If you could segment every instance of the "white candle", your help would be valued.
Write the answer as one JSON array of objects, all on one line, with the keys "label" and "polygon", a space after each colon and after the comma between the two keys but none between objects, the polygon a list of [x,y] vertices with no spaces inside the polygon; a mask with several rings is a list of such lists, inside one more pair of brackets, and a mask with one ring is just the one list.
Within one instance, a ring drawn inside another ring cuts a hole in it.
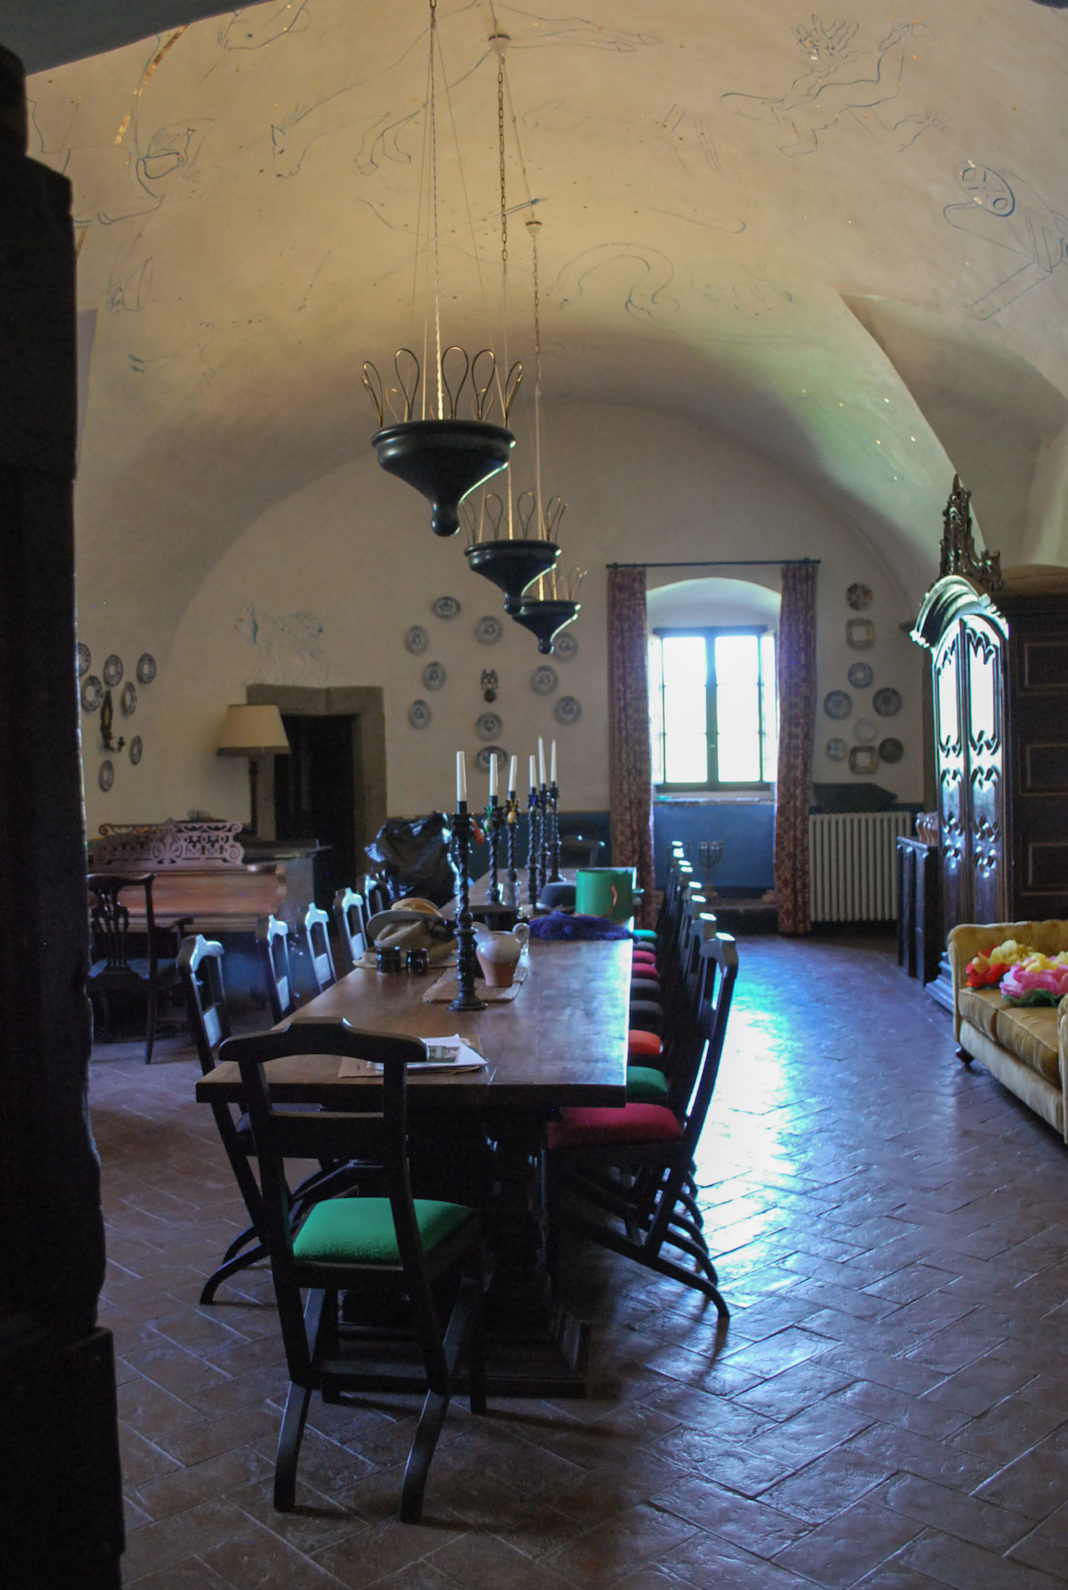
[{"label": "white candle", "polygon": [[539,784],[546,785],[546,772],[544,742],[543,738],[539,736],[538,741],[538,762]]},{"label": "white candle", "polygon": [[456,751],[456,797],[458,807],[467,801],[467,786],[465,757],[463,751]]},{"label": "white candle", "polygon": [[536,785],[536,781],[535,758],[532,754],[529,758],[529,787],[533,790]]},{"label": "white candle", "polygon": [[497,793],[497,760],[495,755],[490,757],[488,774],[489,778],[489,800],[491,805],[496,801]]},{"label": "white candle", "polygon": [[557,781],[557,743],[555,739],[551,742],[550,759],[550,785],[556,785]]},{"label": "white candle", "polygon": [[517,766],[517,755],[512,755],[510,759],[508,787],[508,793],[513,796],[516,792]]}]

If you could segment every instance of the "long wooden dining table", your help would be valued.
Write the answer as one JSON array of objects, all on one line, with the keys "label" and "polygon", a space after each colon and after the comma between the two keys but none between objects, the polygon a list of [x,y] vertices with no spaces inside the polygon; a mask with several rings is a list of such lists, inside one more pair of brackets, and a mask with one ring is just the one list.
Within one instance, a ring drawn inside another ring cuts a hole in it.
[{"label": "long wooden dining table", "polygon": [[[452,1011],[447,1002],[424,999],[442,972],[435,968],[425,977],[358,967],[292,1014],[291,1022],[346,1019],[354,1028],[426,1038],[458,1034],[486,1059],[483,1069],[454,1072],[442,1069],[410,1075],[408,1095],[413,1144],[413,1182],[416,1193],[485,1201],[488,1237],[497,1268],[490,1317],[490,1387],[497,1395],[583,1394],[588,1333],[552,1305],[543,1268],[536,1163],[544,1122],[554,1109],[568,1105],[623,1106],[626,1095],[627,1038],[632,942],[627,939],[577,942],[531,941],[519,964],[526,971],[512,999],[494,999],[480,1012]],[[338,1059],[310,1054],[269,1062],[265,1072],[277,1100],[354,1110],[368,1087],[377,1086],[375,1074],[341,1076]],[[224,1061],[196,1084],[199,1101],[242,1103],[237,1064]],[[501,1343],[512,1349],[502,1360]]]}]

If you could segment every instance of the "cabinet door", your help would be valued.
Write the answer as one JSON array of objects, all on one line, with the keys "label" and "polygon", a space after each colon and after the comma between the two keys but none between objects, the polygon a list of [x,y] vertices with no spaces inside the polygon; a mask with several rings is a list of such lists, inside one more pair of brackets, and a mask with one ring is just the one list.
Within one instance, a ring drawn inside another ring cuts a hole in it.
[{"label": "cabinet door", "polygon": [[971,889],[964,751],[959,672],[962,648],[960,627],[955,624],[943,640],[934,656],[933,666],[935,731],[937,752],[938,801],[942,863],[943,915],[946,932],[959,922],[971,920]]},{"label": "cabinet door", "polygon": [[968,846],[972,919],[983,923],[1007,919],[1007,863],[1005,849],[1005,756],[1003,722],[1003,638],[1000,632],[982,618],[973,615],[962,625],[961,695],[964,723]]}]

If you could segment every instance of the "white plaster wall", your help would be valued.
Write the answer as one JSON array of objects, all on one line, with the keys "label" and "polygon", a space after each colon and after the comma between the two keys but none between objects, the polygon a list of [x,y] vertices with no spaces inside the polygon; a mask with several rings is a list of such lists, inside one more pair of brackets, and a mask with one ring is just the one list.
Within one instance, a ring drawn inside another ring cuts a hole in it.
[{"label": "white plaster wall", "polygon": [[[248,815],[248,770],[243,762],[214,756],[214,740],[226,706],[254,682],[383,687],[387,720],[388,805],[392,814],[413,814],[452,802],[455,749],[468,752],[473,801],[486,789],[474,770],[478,715],[492,709],[504,721],[498,743],[521,757],[521,780],[538,737],[558,739],[562,801],[570,809],[603,808],[608,799],[605,640],[606,563],[718,558],[819,558],[820,694],[846,686],[847,665],[862,655],[876,668],[875,686],[893,683],[907,700],[892,729],[909,750],[886,783],[903,799],[921,798],[920,655],[899,630],[914,615],[892,571],[876,562],[861,539],[821,501],[765,458],[686,417],[608,405],[550,410],[544,420],[545,490],[562,494],[570,504],[561,531],[563,569],[577,562],[589,571],[574,632],[580,651],[572,661],[539,658],[533,637],[504,617],[497,589],[468,570],[460,537],[443,542],[430,535],[426,505],[411,489],[383,473],[362,438],[354,440],[353,460],[264,512],[210,568],[168,637],[143,636],[122,602],[120,569],[110,613],[83,614],[83,629],[101,635],[131,663],[140,649],[156,652],[159,672],[130,723],[143,730],[145,757],[136,770],[120,755],[113,789],[106,797],[95,787],[96,749],[87,758],[87,814],[90,834],[102,820],[155,820],[196,810],[243,821]],[[868,653],[851,652],[845,644],[846,588],[856,580],[872,588],[876,646]],[[560,676],[555,695],[540,697],[529,686],[533,670],[547,659]],[[821,756],[831,723],[821,715],[817,727],[816,779],[849,777]],[[553,719],[553,703],[564,693],[578,697],[582,711],[578,723],[563,727]],[[505,633],[494,646],[476,642],[474,624],[487,613],[501,617]],[[428,692],[420,679],[427,661],[441,661],[449,677],[443,690]],[[423,731],[408,726],[407,712],[416,697],[429,701],[434,719]],[[499,697],[490,709],[481,699],[480,672],[488,666],[499,672]],[[405,650],[405,633],[416,622],[427,628],[431,643],[420,657]],[[448,622],[433,615],[432,604],[441,594],[457,597],[462,612]],[[738,573],[772,585],[775,570]],[[530,484],[519,460],[513,490]],[[932,578],[937,535],[932,526]]]}]

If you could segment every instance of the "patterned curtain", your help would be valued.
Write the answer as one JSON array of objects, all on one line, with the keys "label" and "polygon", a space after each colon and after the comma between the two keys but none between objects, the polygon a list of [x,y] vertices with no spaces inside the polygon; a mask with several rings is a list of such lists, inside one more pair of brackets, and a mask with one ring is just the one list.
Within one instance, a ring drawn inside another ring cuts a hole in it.
[{"label": "patterned curtain", "polygon": [[648,924],[653,918],[652,778],[649,712],[646,601],[646,570],[613,568],[608,570],[607,609],[610,820],[613,865],[637,867],[637,885],[646,892],[636,917],[639,923]]},{"label": "patterned curtain", "polygon": [[816,588],[818,564],[811,562],[783,566],[777,668],[780,718],[775,830],[774,875],[778,901],[778,928],[783,934],[805,934],[811,931],[808,813],[811,797],[812,760],[816,703]]}]

